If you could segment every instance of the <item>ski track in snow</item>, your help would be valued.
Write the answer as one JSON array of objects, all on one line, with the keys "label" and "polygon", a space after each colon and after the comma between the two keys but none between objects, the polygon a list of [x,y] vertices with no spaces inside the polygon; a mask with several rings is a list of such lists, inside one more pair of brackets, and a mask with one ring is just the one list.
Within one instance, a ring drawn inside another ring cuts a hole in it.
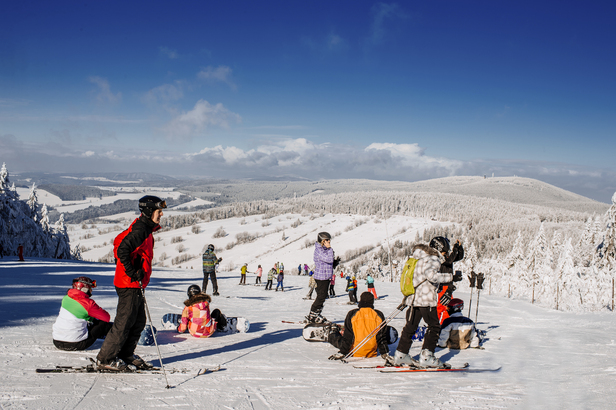
[{"label": "ski track in snow", "polygon": [[[468,361],[472,367],[502,367],[501,372],[468,374],[455,373],[381,373],[373,369],[355,369],[352,365],[326,359],[337,350],[326,343],[308,343],[301,338],[301,325],[287,324],[281,320],[302,320],[313,301],[301,299],[308,291],[308,277],[289,275],[285,276],[285,292],[266,291],[261,287],[237,285],[239,272],[224,272],[219,279],[221,297],[213,297],[212,306],[229,316],[245,316],[251,323],[250,333],[198,339],[172,331],[158,330],[158,340],[166,369],[187,369],[189,373],[167,373],[171,389],[166,389],[164,375],[64,374],[35,374],[35,368],[59,365],[84,365],[99,351],[101,340],[85,352],[63,352],[54,348],[51,338],[51,327],[59,310],[61,299],[73,277],[84,274],[96,278],[99,283],[93,298],[114,316],[117,299],[112,285],[113,270],[109,265],[47,260],[34,260],[21,263],[6,258],[0,262],[0,309],[5,315],[0,321],[0,405],[4,408],[37,408],[60,409],[180,407],[184,408],[273,409],[449,409],[578,408],[611,409],[616,395],[616,367],[611,359],[616,355],[616,324],[612,313],[572,313],[549,310],[520,301],[481,294],[478,328],[488,330],[485,350],[452,351],[438,348],[436,355],[456,366]],[[188,283],[201,283],[200,271],[181,269],[155,269],[151,286],[146,292],[154,324],[158,327],[163,314],[180,310]],[[376,301],[375,307],[388,315],[400,302],[398,284],[376,282],[377,291],[390,297]],[[340,324],[352,306],[337,304],[335,299],[326,301],[324,315]],[[158,358],[155,346],[138,346],[136,353],[157,364]],[[198,370],[218,364],[223,365],[220,371],[197,376]],[[405,322],[402,314],[391,322],[400,333]],[[337,281],[336,291],[344,297],[344,281]],[[469,294],[457,291],[457,296],[468,302]],[[414,343],[411,353],[418,356],[421,347]],[[303,249],[305,261],[312,255],[312,249]],[[367,289],[360,281],[360,294]]]}]

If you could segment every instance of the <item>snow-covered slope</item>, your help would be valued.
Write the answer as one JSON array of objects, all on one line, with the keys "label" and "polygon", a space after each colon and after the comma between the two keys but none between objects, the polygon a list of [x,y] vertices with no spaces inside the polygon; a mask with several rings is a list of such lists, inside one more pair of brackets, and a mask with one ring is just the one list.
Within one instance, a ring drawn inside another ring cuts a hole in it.
[{"label": "snow-covered slope", "polygon": [[[167,374],[172,389],[166,389],[163,375],[36,374],[34,368],[60,365],[83,365],[99,351],[100,341],[86,352],[72,353],[55,350],[51,338],[51,328],[60,307],[60,301],[75,276],[89,275],[98,281],[93,298],[114,317],[117,300],[112,282],[113,265],[46,260],[30,260],[20,263],[13,258],[0,259],[0,363],[0,405],[4,408],[52,409],[69,408],[141,408],[164,407],[221,409],[466,409],[508,408],[557,409],[568,408],[611,409],[616,398],[614,387],[616,371],[612,358],[616,355],[616,322],[612,313],[575,314],[543,309],[524,302],[481,294],[478,315],[479,328],[489,331],[484,350],[449,351],[437,349],[437,355],[457,366],[469,361],[471,367],[503,367],[499,373],[457,374],[385,374],[326,359],[337,350],[325,343],[308,343],[301,338],[301,326],[285,324],[281,320],[299,320],[307,313],[311,302],[301,299],[307,292],[307,277],[288,275],[285,279],[285,292],[264,291],[263,287],[238,285],[239,271],[224,272],[219,275],[221,296],[214,298],[213,305],[229,316],[246,316],[251,322],[250,333],[197,339],[169,331],[159,331],[158,338],[165,368],[187,369],[188,373]],[[196,270],[156,268],[146,298],[157,326],[163,313],[180,311],[188,284],[201,282],[201,274]],[[376,289],[381,297],[375,304],[387,315],[392,312],[401,300],[397,283],[377,282]],[[344,295],[326,301],[324,313],[331,320],[341,322],[350,308]],[[158,364],[156,348],[138,346],[137,353]],[[196,377],[198,369],[221,363],[222,371]],[[401,314],[392,324],[401,332],[404,323]],[[310,259],[312,249],[305,249],[301,259]],[[343,294],[343,282],[337,281],[336,292]],[[415,344],[410,353],[417,355],[421,346]],[[470,294],[458,294],[468,303]],[[471,316],[475,319],[475,293]],[[248,282],[254,282],[254,275],[249,275]],[[366,286],[360,282],[360,293]]]}]

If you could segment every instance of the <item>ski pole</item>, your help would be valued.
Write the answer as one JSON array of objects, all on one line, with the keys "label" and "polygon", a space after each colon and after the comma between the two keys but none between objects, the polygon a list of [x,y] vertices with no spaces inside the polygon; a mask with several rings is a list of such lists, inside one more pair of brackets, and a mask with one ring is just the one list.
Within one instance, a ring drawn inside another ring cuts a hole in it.
[{"label": "ski pole", "polygon": [[394,312],[393,312],[383,321],[369,334],[351,351],[342,359],[343,361],[350,357],[364,345],[376,334],[382,329],[401,312],[408,306],[403,302],[398,306]]},{"label": "ski pole", "polygon": [[471,311],[472,303],[473,289],[475,289],[471,287],[469,303],[469,309],[468,316],[470,319]]},{"label": "ski pole", "polygon": [[139,281],[141,293],[144,300],[144,303],[148,319],[150,323],[152,334],[157,350],[162,370],[167,384],[166,387],[167,389],[171,388],[168,381],[165,369],[163,363],[162,358],[159,347],[157,343],[157,340],[154,328],[149,309],[145,295],[142,283],[143,282]]},{"label": "ski pole", "polygon": [[477,296],[476,309],[476,316],[475,323],[477,323],[477,319],[478,313],[479,301],[480,291],[478,288],[477,292]]}]

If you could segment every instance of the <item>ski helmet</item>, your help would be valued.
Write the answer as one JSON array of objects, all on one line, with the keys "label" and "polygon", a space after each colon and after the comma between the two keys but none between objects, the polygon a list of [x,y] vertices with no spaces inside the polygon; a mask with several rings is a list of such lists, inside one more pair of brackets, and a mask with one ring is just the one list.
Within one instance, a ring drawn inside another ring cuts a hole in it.
[{"label": "ski helmet", "polygon": [[461,312],[462,311],[464,307],[464,303],[462,299],[457,298],[453,298],[448,305],[448,311],[452,313],[457,312]]},{"label": "ski helmet", "polygon": [[153,215],[154,210],[167,208],[166,201],[162,200],[156,196],[147,195],[143,197],[139,200],[139,208],[142,214],[149,218]]},{"label": "ski helmet", "polygon": [[201,293],[201,288],[197,285],[194,284],[190,286],[189,287],[187,290],[187,295],[190,299],[193,296],[198,294]]},{"label": "ski helmet", "polygon": [[213,252],[215,250],[215,246],[213,244],[209,244],[207,250]]},{"label": "ski helmet", "polygon": [[327,232],[321,232],[318,234],[317,241],[317,242],[321,243],[325,240],[331,240],[331,235]]},{"label": "ski helmet", "polygon": [[82,276],[74,279],[73,278],[72,287],[74,289],[80,290],[90,296],[92,295],[92,289],[97,287],[96,281],[88,277]]},{"label": "ski helmet", "polygon": [[435,249],[440,253],[444,252],[448,253],[450,249],[450,245],[449,241],[446,237],[440,236],[436,237],[434,237],[430,242],[429,246]]}]

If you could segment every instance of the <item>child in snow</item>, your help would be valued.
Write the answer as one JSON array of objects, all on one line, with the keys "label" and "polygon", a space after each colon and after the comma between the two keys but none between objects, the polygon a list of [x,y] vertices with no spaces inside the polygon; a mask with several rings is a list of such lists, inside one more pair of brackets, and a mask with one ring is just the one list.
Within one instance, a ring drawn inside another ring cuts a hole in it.
[{"label": "child in snow", "polygon": [[188,299],[183,302],[185,306],[182,315],[181,321],[177,329],[178,333],[184,333],[188,330],[191,335],[200,338],[206,338],[211,336],[217,330],[224,330],[227,324],[226,317],[217,309],[210,313],[210,308],[211,298],[208,294],[202,293],[199,285],[191,285],[187,291]]},{"label": "child in snow", "polygon": [[275,290],[276,291],[278,291],[279,286],[280,287],[282,292],[284,292],[283,282],[284,278],[284,273],[283,269],[281,269],[277,277],[277,286]]},{"label": "child in snow", "polygon": [[481,341],[473,321],[465,316],[461,313],[464,307],[464,303],[462,299],[454,298],[448,303],[448,312],[449,316],[442,324],[439,338],[437,345],[442,348],[459,349],[465,349],[469,347],[474,348],[479,348]]},{"label": "child in snow", "polygon": [[316,287],[316,282],[313,276],[313,271],[310,271],[309,284],[309,291],[305,298],[304,299],[312,300],[311,299],[312,294]]},{"label": "child in snow", "polygon": [[[459,240],[456,241],[451,249],[449,240],[445,237],[439,236],[433,238],[430,242],[429,246],[437,250],[442,257],[441,262],[440,272],[454,274],[453,263],[464,259],[464,250]],[[451,282],[440,284],[438,291],[437,314],[441,323],[448,317],[447,306],[453,297],[453,293],[456,289],[454,282],[462,280],[462,274],[456,272]]]},{"label": "child in snow", "polygon": [[333,274],[332,275],[329,286],[329,297],[335,297],[335,284],[336,276],[337,275]]},{"label": "child in snow", "polygon": [[368,273],[366,280],[366,284],[369,292],[372,293],[376,301],[378,298],[378,297],[376,293],[374,285],[374,281],[373,277],[369,274]]},{"label": "child in snow", "polygon": [[350,299],[349,304],[356,304],[357,302],[357,282],[355,276],[350,277],[350,276],[345,277],[347,281],[347,285],[346,289],[348,293]]},{"label": "child in snow", "polygon": [[[357,309],[350,310],[346,317],[344,325],[344,330],[342,334],[335,328],[328,334],[328,342],[340,350],[339,352],[329,357],[330,360],[339,360],[343,358],[351,351],[385,320],[385,318],[382,312],[374,309],[374,296],[369,292],[362,293]],[[384,326],[380,331],[354,353],[352,357],[377,357],[377,350],[386,360],[391,358],[389,355],[388,338],[389,326]]]},{"label": "child in snow", "polygon": [[276,267],[273,267],[268,273],[266,287],[265,285],[265,290],[270,290],[272,289],[274,276],[277,274],[277,270]]},{"label": "child in snow", "polygon": [[261,265],[258,265],[258,268],[256,272],[256,280],[255,284],[259,284],[263,283],[261,281],[262,273],[262,269]]},{"label": "child in snow", "polygon": [[78,351],[87,349],[99,338],[104,338],[112,326],[109,313],[100,307],[91,299],[92,289],[96,287],[96,281],[83,276],[73,280],[72,287],[63,298],[59,315],[53,326],[53,343],[59,349],[69,351]]},{"label": "child in snow", "polygon": [[242,266],[241,271],[241,277],[239,285],[246,285],[247,264],[248,263],[246,263]]},{"label": "child in snow", "polygon": [[308,275],[309,271],[309,266],[306,264],[304,264],[304,269],[305,275]]}]

